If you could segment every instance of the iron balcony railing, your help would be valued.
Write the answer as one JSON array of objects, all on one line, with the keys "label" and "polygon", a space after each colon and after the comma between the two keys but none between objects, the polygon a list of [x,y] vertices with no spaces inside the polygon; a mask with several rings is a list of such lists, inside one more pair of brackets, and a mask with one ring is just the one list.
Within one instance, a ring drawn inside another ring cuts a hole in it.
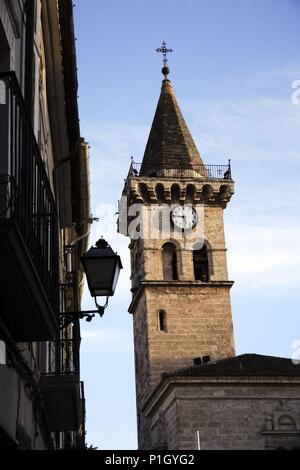
[{"label": "iron balcony railing", "polygon": [[141,175],[142,163],[136,163],[132,161],[129,170],[128,175],[125,181],[125,191],[127,190],[129,182],[132,178],[141,176],[146,177],[154,177],[160,179],[166,179],[170,178],[174,179],[181,178],[199,178],[204,179],[208,181],[219,180],[232,180],[231,165],[231,161],[229,160],[227,165],[203,165],[201,164],[193,166],[193,168],[187,168],[165,169],[158,170],[148,174],[149,175]]},{"label": "iron balcony railing", "polygon": [[79,375],[79,346],[78,342],[74,339],[60,339],[62,340],[52,341],[48,342],[47,361],[45,375],[54,375],[58,376],[67,375]]},{"label": "iron balcony railing", "polygon": [[58,319],[59,311],[59,267],[58,220],[55,202],[46,171],[36,139],[26,112],[25,103],[14,72],[0,74],[0,210],[0,219],[9,219],[16,225],[20,232],[37,271],[53,311]]}]

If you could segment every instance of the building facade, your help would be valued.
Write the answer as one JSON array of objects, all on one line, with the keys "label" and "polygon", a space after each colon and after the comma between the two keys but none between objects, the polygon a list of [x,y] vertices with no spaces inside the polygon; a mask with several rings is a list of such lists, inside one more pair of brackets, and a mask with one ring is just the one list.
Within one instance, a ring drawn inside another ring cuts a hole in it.
[{"label": "building facade", "polygon": [[0,267],[0,448],[33,449],[59,449],[85,446],[85,413],[83,384],[80,380],[80,363],[79,359],[80,333],[79,320],[72,321],[72,313],[79,311],[82,291],[82,273],[79,257],[86,251],[90,220],[88,164],[88,145],[80,135],[77,99],[77,73],[72,1],[66,0],[1,0],[0,7]]},{"label": "building facade", "polygon": [[119,231],[130,237],[132,284],[132,300],[129,310],[133,317],[139,449],[224,449],[300,447],[300,366],[287,359],[271,358],[255,355],[235,356],[230,297],[230,292],[233,282],[228,278],[223,213],[234,192],[231,165],[204,165],[177,103],[168,75],[169,69],[165,66],[162,71],[165,76],[143,159],[141,164],[132,162],[125,185],[120,206]]}]

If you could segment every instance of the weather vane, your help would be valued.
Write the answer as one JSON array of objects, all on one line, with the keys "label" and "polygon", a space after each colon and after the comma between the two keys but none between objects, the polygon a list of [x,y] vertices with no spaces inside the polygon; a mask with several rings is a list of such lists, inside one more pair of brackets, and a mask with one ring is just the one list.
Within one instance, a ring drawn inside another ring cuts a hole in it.
[{"label": "weather vane", "polygon": [[172,49],[168,49],[166,46],[166,42],[164,40],[161,47],[156,49],[156,52],[164,54],[163,55],[163,62],[164,66],[162,70],[163,75],[164,75],[166,79],[169,73],[169,69],[167,65],[168,61],[167,56],[168,53],[172,53],[173,51]]}]

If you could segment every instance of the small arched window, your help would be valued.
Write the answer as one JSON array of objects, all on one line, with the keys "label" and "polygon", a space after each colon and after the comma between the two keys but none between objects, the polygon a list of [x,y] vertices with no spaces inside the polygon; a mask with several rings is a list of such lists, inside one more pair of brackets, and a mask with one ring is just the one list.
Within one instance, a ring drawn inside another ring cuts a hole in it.
[{"label": "small arched window", "polygon": [[178,280],[177,261],[176,246],[172,243],[167,243],[163,245],[163,252],[162,256],[163,262],[163,270],[164,280]]},{"label": "small arched window", "polygon": [[167,331],[166,318],[166,312],[164,310],[160,310],[158,316],[159,330],[162,331],[166,332]]},{"label": "small arched window", "polygon": [[180,197],[180,186],[177,184],[173,184],[171,188],[171,194],[172,200],[177,201],[179,201]]},{"label": "small arched window", "polygon": [[281,415],[278,420],[278,425],[281,430],[296,430],[296,423],[293,417],[289,415]]},{"label": "small arched window", "polygon": [[194,250],[193,252],[193,256],[194,274],[195,280],[199,280],[203,282],[208,282],[209,280],[209,268],[208,257],[207,248],[205,245],[199,250]]}]

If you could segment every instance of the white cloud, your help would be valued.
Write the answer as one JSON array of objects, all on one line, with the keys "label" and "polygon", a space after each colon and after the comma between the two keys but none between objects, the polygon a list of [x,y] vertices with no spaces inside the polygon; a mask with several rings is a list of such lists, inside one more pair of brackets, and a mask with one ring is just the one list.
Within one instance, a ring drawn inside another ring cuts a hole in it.
[{"label": "white cloud", "polygon": [[144,151],[145,145],[149,131],[147,127],[137,123],[131,125],[124,122],[110,122],[100,121],[95,124],[85,126],[83,132],[91,146],[91,174],[93,178],[100,178],[105,182],[107,172],[109,172],[110,178],[110,183],[116,179],[121,182],[129,168],[130,158],[132,155],[136,161],[140,161]]},{"label": "white cloud", "polygon": [[230,277],[236,280],[239,287],[246,289],[250,295],[252,289],[275,291],[281,288],[285,291],[295,289],[298,291],[300,283],[300,249],[299,245],[300,235],[300,226],[283,228],[276,226],[241,225],[235,224],[226,227],[228,252],[228,260]]},{"label": "white cloud", "polygon": [[241,100],[233,102],[223,101],[205,104],[186,101],[185,106],[191,131],[193,135],[204,160],[208,163],[208,159],[217,155],[220,160],[214,163],[220,163],[230,157],[237,163],[245,161],[249,163],[253,161],[253,165],[270,163],[274,164],[278,161],[290,161],[297,162],[299,158],[300,146],[298,135],[299,131],[300,107],[291,102],[292,89],[287,89],[286,99],[261,98],[250,100]]}]

